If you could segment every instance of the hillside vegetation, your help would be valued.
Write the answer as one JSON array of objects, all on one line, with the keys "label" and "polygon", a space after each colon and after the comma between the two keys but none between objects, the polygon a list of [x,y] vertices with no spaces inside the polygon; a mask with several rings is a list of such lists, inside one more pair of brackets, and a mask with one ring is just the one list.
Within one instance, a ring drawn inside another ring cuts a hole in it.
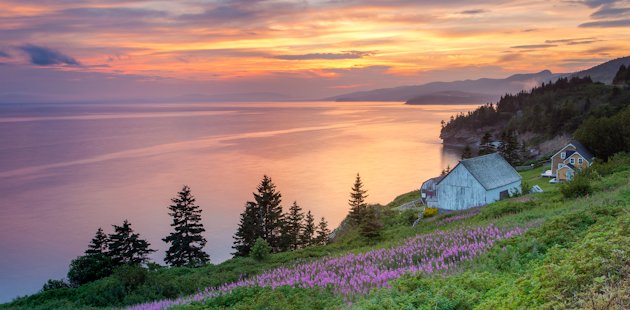
[{"label": "hillside vegetation", "polygon": [[556,136],[571,135],[589,118],[597,118],[612,117],[630,105],[630,88],[612,86],[594,82],[588,77],[580,78],[561,78],[554,82],[535,87],[531,91],[505,95],[495,104],[487,104],[471,112],[453,117],[443,125],[440,136],[445,143],[477,145],[487,131],[497,140],[503,131],[514,131],[518,133],[521,141],[531,146],[535,146]]},{"label": "hillside vegetation", "polygon": [[[290,271],[304,264],[318,264],[324,260],[362,255],[380,259],[375,253],[387,253],[404,247],[415,240],[431,240],[440,236],[455,236],[471,230],[493,227],[500,231],[521,230],[510,237],[498,239],[475,255],[459,255],[442,269],[407,274],[372,287],[369,291],[359,291],[342,294],[332,285],[322,288],[282,286],[274,287],[242,286],[208,298],[202,293],[184,299],[185,303],[174,307],[188,309],[337,309],[352,307],[360,309],[551,308],[609,308],[624,309],[630,306],[628,277],[630,270],[628,247],[630,241],[630,155],[616,155],[605,164],[598,164],[589,175],[590,194],[580,198],[565,198],[559,190],[561,185],[548,186],[545,193],[527,195],[502,201],[476,210],[437,216],[422,220],[416,227],[410,227],[417,211],[398,211],[398,206],[417,197],[412,193],[403,195],[387,206],[380,206],[380,217],[384,226],[379,240],[367,240],[355,229],[344,230],[333,244],[273,254],[267,260],[259,261],[246,257],[232,259],[217,265],[208,265],[197,268],[152,266],[148,269],[128,267],[117,271],[112,276],[75,288],[52,289],[0,306],[4,309],[45,309],[117,307],[186,296],[208,287],[215,287],[264,274],[282,274],[273,269]],[[548,181],[537,177],[538,171],[526,171],[523,178],[531,185]],[[419,247],[430,257],[437,247]],[[141,306],[145,308],[169,304],[163,302]]]}]

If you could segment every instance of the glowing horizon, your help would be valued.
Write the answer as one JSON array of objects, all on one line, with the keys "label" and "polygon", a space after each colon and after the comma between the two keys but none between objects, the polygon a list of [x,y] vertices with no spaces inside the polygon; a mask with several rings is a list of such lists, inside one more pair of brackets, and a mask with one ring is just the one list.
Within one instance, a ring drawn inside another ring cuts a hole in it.
[{"label": "glowing horizon", "polygon": [[330,95],[350,91],[442,80],[488,77],[503,77],[516,73],[533,72],[548,69],[554,72],[573,72],[622,56],[630,49],[630,23],[630,4],[626,1],[593,0],[579,1],[471,1],[449,0],[436,4],[429,1],[212,1],[207,2],[191,1],[174,2],[156,1],[28,1],[5,0],[0,6],[0,63],[20,68],[32,68],[109,75],[109,79],[134,76],[135,81],[162,80],[206,84],[205,93],[232,92],[244,88],[260,91],[282,92],[287,83],[294,83],[297,89],[289,94],[303,93],[307,97],[312,94]]}]

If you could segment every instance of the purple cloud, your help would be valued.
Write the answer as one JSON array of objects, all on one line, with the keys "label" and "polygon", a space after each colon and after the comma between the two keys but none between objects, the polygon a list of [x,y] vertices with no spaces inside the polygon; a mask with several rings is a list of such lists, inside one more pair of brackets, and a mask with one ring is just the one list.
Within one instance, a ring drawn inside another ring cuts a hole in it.
[{"label": "purple cloud", "polygon": [[622,27],[629,27],[630,25],[630,19],[622,19],[618,20],[611,20],[599,21],[583,23],[579,25],[579,27],[584,28],[601,28]]},{"label": "purple cloud", "polygon": [[64,64],[69,65],[81,65],[78,61],[73,58],[55,50],[40,46],[30,44],[26,44],[19,47],[19,49],[27,53],[30,58],[30,62],[35,65],[44,66]]},{"label": "purple cloud", "polygon": [[483,9],[471,9],[469,10],[465,10],[460,12],[460,14],[469,15],[474,15],[488,12],[487,10]]}]

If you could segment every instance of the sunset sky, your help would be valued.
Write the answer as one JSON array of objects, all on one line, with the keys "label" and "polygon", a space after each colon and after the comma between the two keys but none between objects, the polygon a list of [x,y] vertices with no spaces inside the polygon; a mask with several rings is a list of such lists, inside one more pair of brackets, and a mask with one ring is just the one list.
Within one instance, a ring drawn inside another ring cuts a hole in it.
[{"label": "sunset sky", "polygon": [[326,1],[149,1],[0,0],[0,98],[84,99],[147,98],[193,94],[206,95],[257,92],[277,93],[294,98],[321,98],[341,93],[375,88],[482,77],[505,77],[511,74],[549,69],[555,72],[569,72],[587,68],[605,61],[630,54],[630,1],[558,1],[516,0],[494,1],[475,0],[415,1],[410,0]]}]

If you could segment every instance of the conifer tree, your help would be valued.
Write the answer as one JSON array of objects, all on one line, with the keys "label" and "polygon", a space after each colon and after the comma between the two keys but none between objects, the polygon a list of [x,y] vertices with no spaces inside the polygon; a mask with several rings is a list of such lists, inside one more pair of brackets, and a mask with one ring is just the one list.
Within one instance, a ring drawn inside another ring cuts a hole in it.
[{"label": "conifer tree", "polygon": [[519,151],[520,147],[517,139],[515,131],[511,130],[508,130],[503,132],[501,141],[501,145],[499,149],[500,154],[512,165],[516,165],[520,160]]},{"label": "conifer tree", "polygon": [[307,213],[305,218],[305,222],[300,239],[301,243],[304,247],[312,245],[314,243],[315,225],[314,218],[310,210]]},{"label": "conifer tree", "polygon": [[486,132],[483,136],[480,142],[480,147],[478,153],[479,156],[493,153],[496,151],[492,145],[491,144],[491,136],[490,132]]},{"label": "conifer tree", "polygon": [[442,170],[441,172],[441,176],[443,176],[447,175],[450,171],[451,169],[449,164],[447,167],[447,168]]},{"label": "conifer tree", "polygon": [[614,78],[613,79],[612,83],[616,85],[623,85],[624,83],[628,84],[630,77],[630,71],[623,63],[618,70]]},{"label": "conifer tree", "polygon": [[192,195],[189,187],[185,185],[175,198],[171,199],[172,203],[169,207],[169,214],[173,220],[171,226],[175,229],[168,236],[162,239],[165,243],[170,243],[170,247],[166,252],[165,262],[172,266],[199,266],[205,264],[210,260],[209,255],[202,250],[207,241],[202,234],[205,230],[201,221],[201,209],[195,202],[195,197]]},{"label": "conifer tree", "polygon": [[113,225],[115,232],[109,236],[110,242],[108,248],[109,254],[115,264],[127,264],[131,265],[144,263],[148,261],[147,255],[156,251],[149,248],[150,244],[145,240],[140,238],[140,235],[134,232],[128,220],[125,220],[122,226]]},{"label": "conifer tree", "polygon": [[265,175],[257,188],[258,193],[253,193],[259,213],[260,229],[260,234],[259,236],[266,240],[275,252],[280,250],[282,240],[281,237],[281,230],[283,222],[283,212],[281,204],[281,194],[276,191],[276,187],[269,176]]},{"label": "conifer tree", "polygon": [[245,209],[241,215],[239,226],[233,238],[235,238],[234,245],[231,247],[237,251],[232,254],[236,257],[240,256],[243,257],[248,256],[259,235],[259,228],[260,226],[258,218],[259,213],[257,206],[254,202],[247,202],[245,205]]},{"label": "conifer tree", "polygon": [[461,155],[461,159],[464,160],[462,159],[472,158],[473,156],[472,150],[470,146],[470,145],[467,144],[464,149]]},{"label": "conifer tree", "polygon": [[372,240],[380,237],[381,233],[382,225],[379,219],[378,219],[376,207],[371,207],[366,210],[365,220],[360,227],[360,231],[361,235],[369,240]]},{"label": "conifer tree", "polygon": [[288,214],[285,216],[286,220],[286,225],[285,223],[286,230],[284,231],[286,243],[287,247],[294,250],[300,247],[300,234],[303,229],[303,224],[304,214],[300,206],[295,201],[290,208]]},{"label": "conifer tree", "polygon": [[317,230],[317,235],[315,239],[315,243],[319,245],[325,245],[327,244],[329,239],[330,231],[328,228],[328,225],[324,217],[322,217],[318,225]]},{"label": "conifer tree", "polygon": [[109,239],[107,235],[103,232],[102,228],[98,227],[95,237],[90,241],[92,242],[88,245],[88,249],[84,253],[88,255],[100,254],[107,255]]},{"label": "conifer tree", "polygon": [[349,220],[350,218],[351,223],[360,225],[363,221],[364,214],[367,207],[367,203],[365,201],[367,191],[363,189],[363,184],[359,175],[358,172],[354,184],[351,190],[349,203],[350,207]]}]

